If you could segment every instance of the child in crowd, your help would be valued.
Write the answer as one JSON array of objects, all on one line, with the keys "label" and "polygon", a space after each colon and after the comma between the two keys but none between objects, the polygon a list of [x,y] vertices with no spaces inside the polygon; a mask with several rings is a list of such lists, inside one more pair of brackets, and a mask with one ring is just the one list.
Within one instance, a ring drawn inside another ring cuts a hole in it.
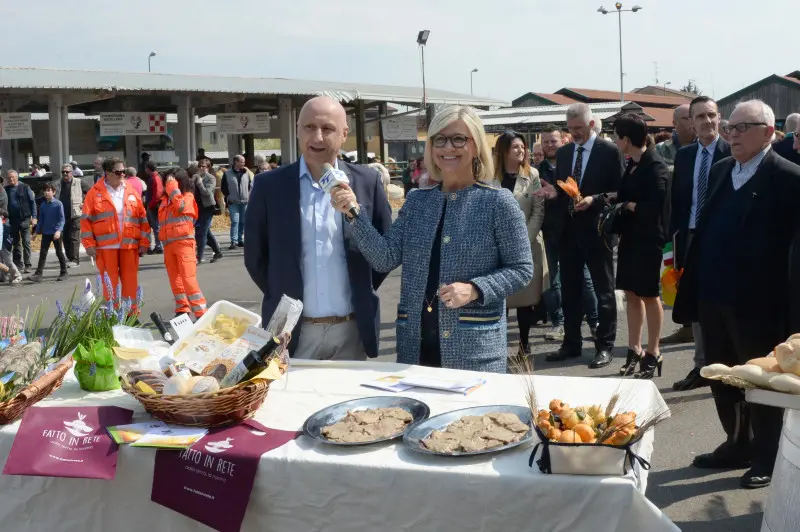
[{"label": "child in crowd", "polygon": [[41,249],[37,268],[35,273],[28,279],[33,282],[40,282],[51,243],[53,243],[60,266],[60,274],[56,281],[64,281],[67,276],[67,266],[61,238],[65,223],[65,217],[62,203],[54,198],[55,188],[53,184],[49,183],[44,186],[44,195],[45,199],[39,207],[38,223],[36,227],[36,235],[42,234]]},{"label": "child in crowd", "polygon": [[13,235],[10,228],[8,211],[4,208],[0,208],[0,279],[14,284],[18,284],[22,281],[22,277],[17,267],[14,263],[12,257]]}]

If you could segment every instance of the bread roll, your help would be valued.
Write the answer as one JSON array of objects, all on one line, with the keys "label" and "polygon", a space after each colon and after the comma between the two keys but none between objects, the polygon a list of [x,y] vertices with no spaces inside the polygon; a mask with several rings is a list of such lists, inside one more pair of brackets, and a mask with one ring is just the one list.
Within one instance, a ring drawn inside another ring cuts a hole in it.
[{"label": "bread roll", "polygon": [[769,381],[769,387],[774,390],[781,392],[798,395],[800,395],[800,377],[793,374],[786,373],[774,376]]},{"label": "bread roll", "polygon": [[212,393],[217,392],[220,388],[219,383],[213,376],[205,376],[203,377],[192,377],[192,384],[191,394]]},{"label": "bread roll", "polygon": [[754,365],[747,364],[745,365],[736,366],[731,369],[731,375],[752,383],[759,387],[768,388],[770,379],[776,374],[766,371],[761,367]]},{"label": "bread roll", "polygon": [[726,375],[731,375],[731,368],[722,364],[712,364],[701,368],[700,373],[702,377],[711,379]]},{"label": "bread roll", "polygon": [[561,433],[559,440],[560,443],[582,443],[581,437],[575,432],[571,430],[566,430]]},{"label": "bread roll", "polygon": [[777,361],[784,373],[791,373],[796,375],[800,375],[800,338],[795,338],[791,337],[788,341],[778,345],[775,349],[775,355]]},{"label": "bread roll", "polygon": [[782,371],[778,362],[776,358],[771,356],[766,357],[762,357],[753,359],[748,361],[745,365],[751,365],[759,367],[763,369],[768,372],[772,372],[781,373]]}]

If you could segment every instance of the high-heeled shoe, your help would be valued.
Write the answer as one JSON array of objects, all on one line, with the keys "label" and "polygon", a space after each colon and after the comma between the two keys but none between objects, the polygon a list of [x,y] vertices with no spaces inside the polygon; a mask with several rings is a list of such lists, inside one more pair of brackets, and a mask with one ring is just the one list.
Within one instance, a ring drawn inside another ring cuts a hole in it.
[{"label": "high-heeled shoe", "polygon": [[653,379],[657,369],[659,378],[660,376],[661,378],[663,362],[663,358],[660,352],[657,356],[644,351],[644,355],[639,362],[639,370],[634,374],[634,378],[639,379]]},{"label": "high-heeled shoe", "polygon": [[626,360],[624,365],[620,368],[619,373],[622,376],[626,376],[633,375],[636,369],[636,367],[642,357],[642,353],[638,353],[634,350],[629,348],[626,355]]}]

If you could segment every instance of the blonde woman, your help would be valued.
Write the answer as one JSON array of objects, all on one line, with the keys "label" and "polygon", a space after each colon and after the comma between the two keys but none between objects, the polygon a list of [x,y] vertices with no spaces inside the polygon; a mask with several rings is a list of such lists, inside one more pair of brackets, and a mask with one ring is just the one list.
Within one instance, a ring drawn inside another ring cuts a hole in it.
[{"label": "blonde woman", "polygon": [[401,295],[397,315],[397,362],[458,369],[506,373],[507,365],[505,299],[527,285],[533,277],[533,263],[524,216],[512,194],[507,190],[488,184],[494,176],[493,163],[481,121],[472,109],[464,106],[445,106],[431,122],[425,152],[425,163],[435,185],[410,192],[397,219],[384,236],[380,235],[369,221],[351,213],[350,206],[359,202],[368,203],[373,198],[357,198],[347,185],[335,190],[332,195],[332,204],[349,218],[351,237],[362,254],[376,271],[388,272],[402,265]]},{"label": "blonde woman", "polygon": [[529,284],[508,298],[508,308],[516,308],[520,335],[520,355],[530,355],[529,340],[530,331],[534,321],[534,313],[533,306],[539,303],[543,293],[549,286],[549,275],[541,230],[545,212],[545,198],[534,197],[532,193],[542,188],[538,171],[530,166],[528,147],[523,135],[514,131],[507,131],[498,138],[495,148],[494,160],[495,172],[495,182],[512,193],[524,216],[534,263],[534,276]]}]

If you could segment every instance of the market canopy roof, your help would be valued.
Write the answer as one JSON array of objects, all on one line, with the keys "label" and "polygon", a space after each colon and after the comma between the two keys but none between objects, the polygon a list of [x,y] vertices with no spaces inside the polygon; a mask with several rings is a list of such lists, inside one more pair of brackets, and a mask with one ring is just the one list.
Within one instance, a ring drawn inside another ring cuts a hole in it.
[{"label": "market canopy roof", "polygon": [[[391,102],[404,105],[420,105],[422,101],[422,88],[414,87],[270,78],[96,71],[9,67],[0,67],[0,99],[5,97],[25,100],[14,111],[46,112],[48,94],[72,94],[75,104],[68,100],[67,105],[81,106],[82,112],[121,111],[124,97],[147,97],[147,108],[138,110],[167,110],[175,107],[170,97],[177,94],[197,95],[192,104],[200,107],[214,107],[226,103],[239,102],[245,111],[276,108],[278,97],[293,97],[301,99],[325,94],[345,104],[358,100],[369,102]],[[509,104],[504,101],[427,88],[427,100],[428,104],[460,104],[483,108]]]},{"label": "market canopy roof", "polygon": [[[562,125],[566,123],[566,111],[569,106],[565,105],[558,106],[551,105],[549,106],[525,107],[515,107],[479,112],[486,131],[493,133],[499,133],[511,128],[523,132],[538,131],[548,124]],[[640,114],[646,122],[655,120],[637,104],[629,102],[610,102],[602,103],[588,104],[595,118],[603,120],[609,119],[622,112],[628,112]]]}]

